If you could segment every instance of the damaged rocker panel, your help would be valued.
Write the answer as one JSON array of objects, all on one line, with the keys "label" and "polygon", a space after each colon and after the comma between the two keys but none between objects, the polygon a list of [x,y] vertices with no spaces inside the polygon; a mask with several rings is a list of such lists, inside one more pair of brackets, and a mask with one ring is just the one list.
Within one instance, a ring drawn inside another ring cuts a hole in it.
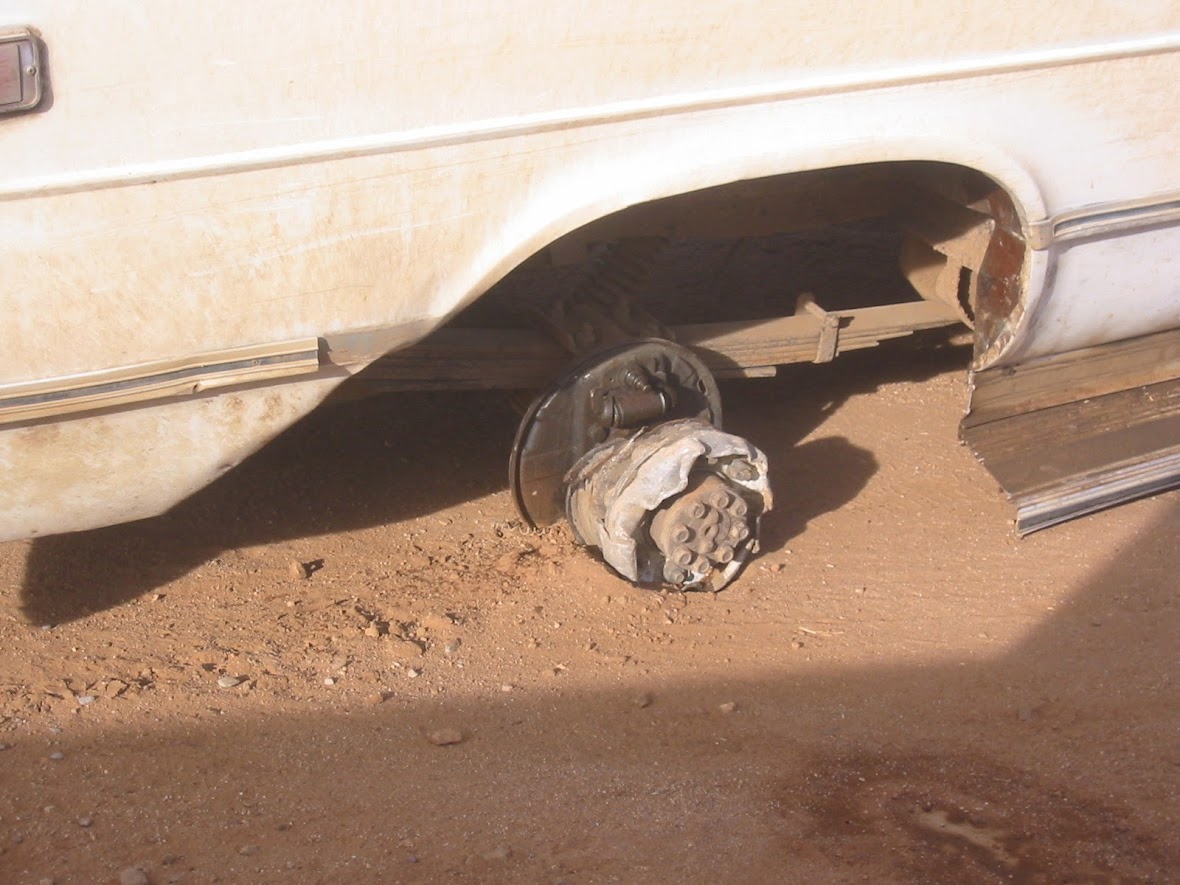
[{"label": "damaged rocker panel", "polygon": [[976,374],[971,412],[963,419],[960,435],[1017,505],[1017,528],[1021,535],[1180,485],[1180,330],[1033,361],[1017,368],[990,369]]}]

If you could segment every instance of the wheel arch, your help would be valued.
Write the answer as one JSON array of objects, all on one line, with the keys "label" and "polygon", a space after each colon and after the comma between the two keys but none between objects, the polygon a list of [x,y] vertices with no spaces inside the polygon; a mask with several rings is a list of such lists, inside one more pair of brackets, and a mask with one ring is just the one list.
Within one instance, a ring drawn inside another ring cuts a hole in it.
[{"label": "wheel arch", "polygon": [[513,214],[497,243],[485,243],[473,262],[460,300],[445,307],[448,317],[472,303],[526,260],[566,237],[618,213],[662,200],[756,180],[821,174],[857,167],[898,168],[921,163],[958,169],[985,177],[1001,189],[1011,213],[1010,227],[1021,248],[1018,291],[1005,293],[993,310],[1004,313],[991,323],[993,329],[978,347],[976,369],[998,362],[1024,333],[1031,307],[1043,285],[1046,267],[1044,254],[1026,246],[1030,227],[1045,217],[1045,199],[1032,174],[1014,157],[995,145],[940,139],[873,140],[867,133],[832,147],[820,146],[786,151],[772,143],[741,150],[693,154],[680,149],[664,163],[657,147],[625,158],[616,153],[606,165],[574,164],[550,175]]}]

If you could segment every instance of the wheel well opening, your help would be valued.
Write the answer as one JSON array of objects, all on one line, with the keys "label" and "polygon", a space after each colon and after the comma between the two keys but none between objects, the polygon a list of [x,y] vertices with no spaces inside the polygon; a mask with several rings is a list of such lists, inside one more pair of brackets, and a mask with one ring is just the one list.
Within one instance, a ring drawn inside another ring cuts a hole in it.
[{"label": "wheel well opening", "polygon": [[[525,354],[523,339],[495,336],[525,329],[549,337],[551,365],[595,342],[578,339],[579,330],[552,322],[553,312],[571,299],[625,299],[628,309],[652,318],[669,330],[687,330],[688,344],[714,341],[701,329],[731,329],[730,343],[741,344],[737,323],[766,338],[766,322],[808,316],[819,325],[817,350],[766,347],[762,358],[718,359],[719,375],[753,376],[773,374],[777,364],[831,359],[842,347],[834,340],[868,308],[895,308],[891,321],[858,347],[937,325],[949,327],[959,323],[975,327],[976,361],[1001,344],[1022,302],[1025,249],[1017,211],[1004,189],[991,178],[963,166],[918,161],[862,165],[744,180],[634,205],[592,222],[553,241],[511,271],[441,330],[467,349],[457,357],[486,370],[470,372],[459,387],[513,387],[541,368],[513,373],[513,358]],[[446,387],[446,379],[426,379],[423,368],[402,387]],[[778,330],[779,339],[804,329],[802,319]],[[391,357],[404,367],[415,354]],[[435,358],[447,348],[435,346]]]}]

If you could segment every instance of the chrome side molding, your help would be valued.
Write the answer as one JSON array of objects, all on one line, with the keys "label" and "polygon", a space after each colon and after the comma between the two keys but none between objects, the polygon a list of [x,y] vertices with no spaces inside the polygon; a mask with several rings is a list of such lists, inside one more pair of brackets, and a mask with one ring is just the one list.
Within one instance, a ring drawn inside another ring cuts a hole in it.
[{"label": "chrome side molding", "polygon": [[318,338],[308,338],[289,342],[236,348],[181,358],[102,370],[68,377],[0,386],[0,425],[64,416],[70,414],[200,394],[218,389],[281,379],[318,372],[320,367]]}]

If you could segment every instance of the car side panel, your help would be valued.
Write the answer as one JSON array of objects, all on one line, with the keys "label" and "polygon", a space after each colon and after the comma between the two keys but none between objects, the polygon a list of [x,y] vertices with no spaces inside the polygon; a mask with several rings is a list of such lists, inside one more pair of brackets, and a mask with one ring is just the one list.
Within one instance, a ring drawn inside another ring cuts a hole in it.
[{"label": "car side panel", "polygon": [[[205,446],[200,458],[173,460],[178,477],[144,479],[117,450],[142,446],[135,418],[71,413],[54,439],[16,420],[0,426],[0,485],[9,490],[0,510],[0,537],[74,529],[160,512],[310,409],[346,374],[431,330],[534,251],[571,229],[627,205],[727,181],[856,163],[918,159],[963,164],[992,176],[1011,192],[1028,228],[1078,206],[1159,195],[1176,188],[1172,83],[1180,82],[1180,12],[1169,3],[1091,5],[1050,34],[1029,26],[1023,4],[970,3],[952,17],[938,3],[856,4],[612,4],[593,17],[541,2],[470,5],[358,2],[342,9],[303,2],[105,3],[8,1],[0,6],[0,25],[32,25],[46,43],[52,100],[36,112],[0,120],[0,304],[8,332],[0,360],[0,403],[34,383],[83,388],[90,375],[153,361],[196,360],[227,349],[314,338],[321,342],[322,370],[273,389],[285,403],[276,422],[235,423],[212,395],[137,406],[155,417],[161,449]],[[1010,351],[1032,347],[1039,329],[1066,328],[1045,346],[1069,348],[1100,334],[1107,320],[1101,292],[1071,314],[1065,290],[1040,306],[1043,286],[1071,257],[1050,243],[1029,260],[1024,319]],[[41,464],[49,448],[60,472],[54,507],[33,513],[24,504],[49,490]],[[1172,322],[1166,308],[1122,329],[1143,334]],[[98,492],[69,496],[63,476],[85,486],[96,473],[111,475]],[[1143,276],[1136,298],[1151,305],[1170,294]],[[85,443],[101,433],[105,449]]]}]

